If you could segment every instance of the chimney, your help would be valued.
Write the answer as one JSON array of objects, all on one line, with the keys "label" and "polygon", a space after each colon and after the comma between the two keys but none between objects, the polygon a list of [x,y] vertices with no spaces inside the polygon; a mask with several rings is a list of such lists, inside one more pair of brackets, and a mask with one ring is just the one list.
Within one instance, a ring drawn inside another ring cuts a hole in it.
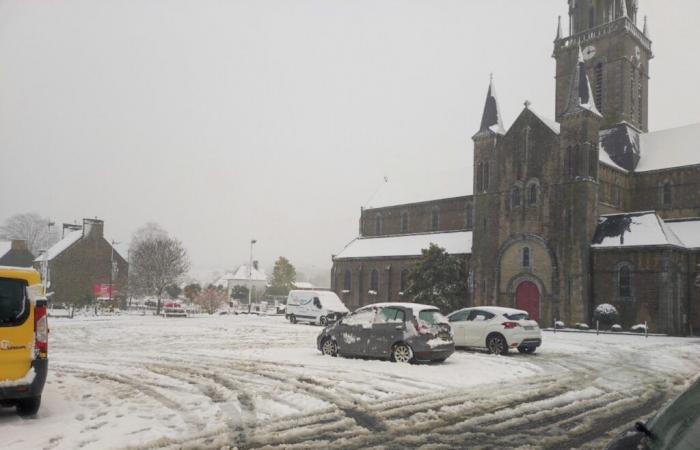
[{"label": "chimney", "polygon": [[28,249],[26,240],[21,240],[13,239],[11,242],[11,249],[14,250],[20,250],[27,251]]},{"label": "chimney", "polygon": [[104,225],[104,221],[97,219],[92,219],[85,218],[83,221],[83,236],[85,237],[89,236],[98,238],[102,238],[104,235],[103,231]]}]

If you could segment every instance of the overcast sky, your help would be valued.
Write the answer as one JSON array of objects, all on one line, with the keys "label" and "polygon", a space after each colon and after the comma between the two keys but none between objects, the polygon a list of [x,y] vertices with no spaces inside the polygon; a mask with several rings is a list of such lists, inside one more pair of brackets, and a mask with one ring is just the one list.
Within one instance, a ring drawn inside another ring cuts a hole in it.
[{"label": "overcast sky", "polygon": [[[478,128],[490,71],[495,74],[504,119],[508,127],[529,99],[535,110],[552,118],[554,103],[554,61],[551,57],[557,15],[566,15],[567,0],[276,0],[110,0],[1,0],[0,5],[0,143],[3,165],[0,180],[0,221],[18,212],[35,211],[61,222],[96,216],[105,220],[106,234],[124,242],[138,226],[152,220],[186,243],[196,271],[222,270],[247,261],[249,238],[257,238],[255,257],[267,268],[282,254],[307,272],[330,269],[331,256],[357,235],[360,206],[368,203],[386,175],[416,173],[415,186],[446,168],[462,168],[469,186],[472,151],[471,137]],[[642,15],[648,14],[656,57],[651,66],[650,129],[656,130],[700,121],[699,61],[700,28],[688,18],[700,17],[698,0],[641,0]]]}]

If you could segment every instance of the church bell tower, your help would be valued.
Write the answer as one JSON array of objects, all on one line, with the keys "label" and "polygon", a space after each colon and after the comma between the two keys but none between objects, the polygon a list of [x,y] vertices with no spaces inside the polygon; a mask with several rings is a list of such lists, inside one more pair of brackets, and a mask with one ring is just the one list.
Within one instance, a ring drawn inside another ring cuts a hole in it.
[{"label": "church bell tower", "polygon": [[648,132],[648,97],[649,63],[653,56],[646,17],[641,30],[638,26],[638,0],[569,0],[569,17],[568,36],[564,31],[560,17],[554,44],[554,57],[556,61],[556,119],[561,121],[566,111],[570,84],[580,49],[583,56],[588,77],[591,82],[595,104],[603,117],[601,129],[605,130],[624,125],[636,132]]}]

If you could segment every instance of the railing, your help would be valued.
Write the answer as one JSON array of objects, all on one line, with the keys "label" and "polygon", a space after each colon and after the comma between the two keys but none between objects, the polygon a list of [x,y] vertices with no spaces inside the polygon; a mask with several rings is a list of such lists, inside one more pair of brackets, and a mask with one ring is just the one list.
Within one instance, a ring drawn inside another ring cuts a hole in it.
[{"label": "railing", "polygon": [[560,39],[555,42],[555,48],[559,50],[581,45],[583,43],[607,34],[622,30],[628,31],[644,46],[646,50],[651,51],[651,40],[643,34],[635,24],[627,17],[622,17],[613,21],[590,29],[577,34]]}]

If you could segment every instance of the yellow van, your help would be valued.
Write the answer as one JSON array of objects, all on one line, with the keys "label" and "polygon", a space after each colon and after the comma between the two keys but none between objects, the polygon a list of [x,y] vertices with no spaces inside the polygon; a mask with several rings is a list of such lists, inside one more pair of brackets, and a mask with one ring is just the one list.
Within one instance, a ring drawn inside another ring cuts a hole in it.
[{"label": "yellow van", "polygon": [[40,406],[41,396],[46,379],[48,367],[48,339],[47,302],[44,297],[39,273],[35,269],[0,266],[0,406],[16,406],[18,414],[28,416],[35,415]]}]

